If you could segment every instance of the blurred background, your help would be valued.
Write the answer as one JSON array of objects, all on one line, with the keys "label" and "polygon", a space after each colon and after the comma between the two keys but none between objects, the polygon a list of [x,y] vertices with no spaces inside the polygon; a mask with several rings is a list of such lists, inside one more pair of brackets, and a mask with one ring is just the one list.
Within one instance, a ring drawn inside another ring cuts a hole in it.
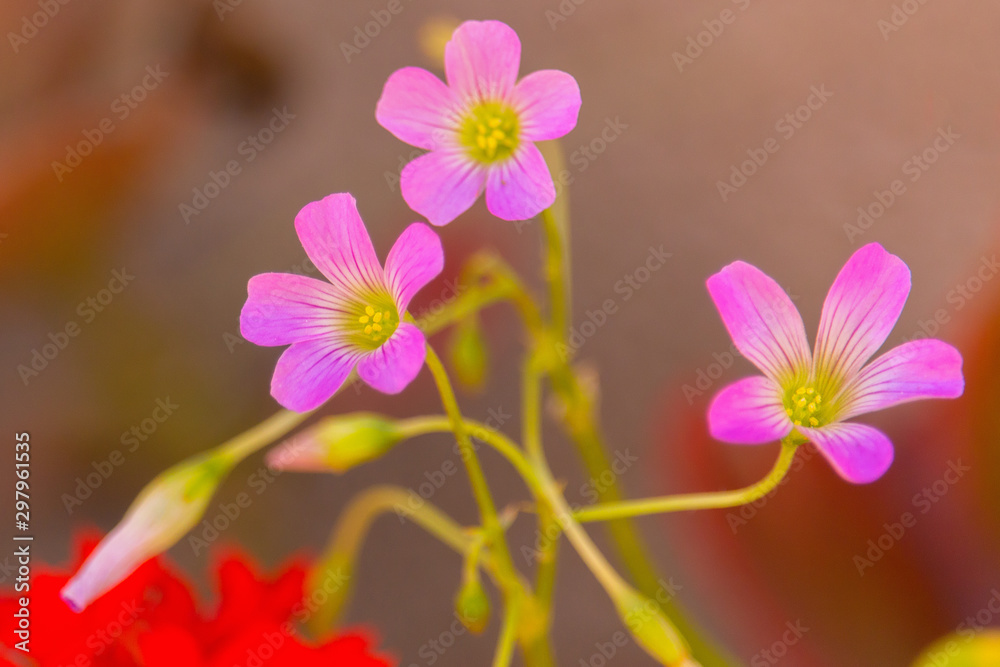
[{"label": "blurred background", "polygon": [[[877,240],[906,261],[914,274],[912,295],[887,346],[924,334],[944,338],[964,351],[969,385],[960,401],[904,406],[867,419],[893,435],[898,458],[886,477],[862,489],[843,483],[818,456],[804,454],[787,484],[756,508],[644,519],[640,524],[663,573],[698,624],[741,665],[907,665],[927,644],[952,631],[1000,624],[990,606],[1000,584],[999,416],[1000,310],[996,231],[1000,204],[1000,7],[985,2],[721,0],[698,3],[579,0],[524,2],[403,0],[386,23],[386,2],[291,0],[4,1],[0,8],[5,45],[0,46],[0,391],[5,432],[31,432],[38,559],[63,564],[79,528],[111,529],[140,488],[165,467],[254,425],[278,409],[267,390],[278,352],[239,339],[238,320],[249,276],[265,271],[309,272],[291,222],[302,205],[333,192],[353,192],[382,257],[404,225],[416,219],[398,194],[397,173],[414,152],[376,124],[373,111],[387,75],[405,65],[439,68],[426,47],[444,27],[464,19],[500,18],[519,32],[523,45],[522,73],[556,67],[576,76],[585,99],[578,126],[562,143],[570,169],[575,330],[611,299],[616,308],[577,351],[602,381],[602,414],[613,450],[634,461],[617,477],[632,496],[730,488],[756,481],[770,467],[777,447],[735,448],[709,439],[703,411],[713,392],[752,369],[730,353],[730,342],[703,285],[708,276],[736,258],[758,265],[788,289],[813,333],[825,293],[839,268],[861,244]],[[366,549],[348,621],[372,626],[403,666],[488,664],[496,637],[451,636],[443,653],[429,644],[450,632],[460,560],[414,526],[388,517],[376,525]],[[417,490],[456,458],[449,439],[427,437],[345,477],[280,475],[217,541],[244,544],[268,566],[320,550],[341,508],[358,490],[381,480]],[[554,634],[560,665],[601,665],[598,647],[621,628],[605,597],[570,548],[562,549]],[[481,203],[442,231],[452,278],[466,255],[482,246],[495,248],[539,287],[539,225],[492,220]],[[519,332],[509,310],[497,307],[485,316],[493,363],[487,392],[462,397],[465,413],[517,434]],[[427,373],[392,401],[367,389],[340,394],[323,409],[326,414],[365,408],[403,416],[440,411]],[[546,445],[571,503],[589,502],[593,485],[554,428]],[[476,518],[466,481],[458,474],[435,489],[431,500],[465,523]],[[483,455],[502,504],[526,495],[503,460]],[[170,555],[210,591],[208,556],[181,542]],[[225,503],[246,489],[262,460],[258,456],[235,472],[216,498]],[[424,290],[415,312],[449,298],[454,288],[443,279]],[[510,532],[515,545],[533,543],[532,521],[521,518]],[[608,661],[628,666],[650,661],[629,644]],[[658,270],[642,271],[653,248],[672,255]],[[893,526],[907,511],[916,519],[901,537]]]}]

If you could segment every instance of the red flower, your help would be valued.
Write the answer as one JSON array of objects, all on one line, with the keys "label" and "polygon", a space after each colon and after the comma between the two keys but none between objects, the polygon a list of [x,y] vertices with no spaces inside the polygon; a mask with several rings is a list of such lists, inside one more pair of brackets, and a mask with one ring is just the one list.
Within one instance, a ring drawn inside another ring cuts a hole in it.
[{"label": "red flower", "polygon": [[[144,564],[127,579],[78,614],[70,610],[58,595],[69,578],[69,572],[40,572],[31,580],[30,601],[31,628],[30,655],[11,648],[18,640],[14,634],[14,614],[24,593],[6,592],[0,597],[0,666],[79,667],[305,667],[317,666],[360,667],[391,667],[391,661],[372,652],[370,639],[361,633],[344,634],[316,643],[306,642],[295,627],[312,613],[303,602],[304,567],[300,562],[287,566],[274,579],[262,577],[245,554],[233,551],[218,564],[219,600],[216,610],[208,612],[197,602],[187,582],[159,557]],[[92,539],[82,550],[74,571],[97,542]]]}]

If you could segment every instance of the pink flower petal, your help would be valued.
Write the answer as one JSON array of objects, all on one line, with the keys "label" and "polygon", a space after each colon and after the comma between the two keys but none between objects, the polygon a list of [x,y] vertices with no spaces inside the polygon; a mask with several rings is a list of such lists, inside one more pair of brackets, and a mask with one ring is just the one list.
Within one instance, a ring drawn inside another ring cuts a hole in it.
[{"label": "pink flower petal", "polygon": [[331,397],[339,390],[354,368],[359,357],[358,351],[341,342],[327,338],[296,342],[282,354],[277,363],[271,383],[271,395],[285,408],[298,412],[306,412],[319,406]]},{"label": "pink flower petal", "polygon": [[714,397],[708,411],[709,430],[712,436],[721,441],[739,444],[760,444],[780,440],[792,430],[792,424],[784,410],[779,387],[770,379],[760,376],[755,376],[740,380],[724,388]]},{"label": "pink flower petal", "polygon": [[883,475],[891,465],[894,455],[892,443],[884,433],[870,426],[856,423],[835,423],[818,428],[798,427],[798,430],[814,444],[842,478],[857,485],[874,481]]},{"label": "pink flower petal", "polygon": [[284,345],[302,340],[327,336],[331,331],[331,320],[342,307],[344,298],[328,283],[300,275],[277,273],[267,273],[252,277],[248,283],[248,297],[240,316],[240,330],[243,337],[253,343],[266,346]]},{"label": "pink flower petal", "polygon": [[790,298],[774,280],[752,265],[737,260],[707,280],[708,290],[738,350],[771,379],[783,386],[791,377],[803,376],[809,372],[811,357],[802,319]]},{"label": "pink flower petal", "polygon": [[295,226],[300,240],[309,258],[324,275],[336,286],[354,293],[363,292],[379,292],[384,290],[384,280],[382,268],[375,253],[370,237],[358,212],[355,199],[349,194],[339,193],[330,195],[319,201],[306,205],[295,218]]},{"label": "pink flower petal", "polygon": [[408,67],[395,71],[387,81],[376,107],[376,120],[398,138],[409,144],[429,150],[441,147],[445,142],[445,138],[454,135],[457,120],[451,116],[456,104],[454,94],[437,76],[426,70],[415,67]]},{"label": "pink flower petal", "polygon": [[528,75],[516,85],[513,97],[513,103],[520,120],[520,138],[531,141],[556,139],[565,135],[576,126],[581,105],[581,93],[576,80],[569,74],[556,70],[541,70]]},{"label": "pink flower petal", "polygon": [[509,159],[490,168],[488,173],[486,187],[486,201],[488,210],[494,215],[505,220],[525,220],[533,217],[554,203],[556,196],[553,180],[541,152],[532,142],[522,144]]},{"label": "pink flower petal", "polygon": [[377,390],[387,394],[396,394],[402,391],[418,374],[424,363],[426,352],[426,341],[423,333],[412,323],[402,322],[386,343],[360,360],[358,367],[359,376],[367,383]]},{"label": "pink flower petal", "polygon": [[449,85],[457,94],[459,98],[473,103],[485,100],[506,100],[516,84],[520,62],[521,46],[517,33],[504,23],[497,21],[466,21],[457,28],[445,49],[445,69]]},{"label": "pink flower petal", "polygon": [[935,339],[914,340],[896,347],[877,359],[862,370],[853,384],[845,390],[846,400],[840,418],[845,419],[861,414],[887,408],[901,403],[928,398],[955,398],[962,395],[964,388],[962,368],[963,360],[961,354],[953,346]]},{"label": "pink flower petal", "polygon": [[910,272],[905,263],[876,243],[870,243],[855,252],[839,273],[825,300],[817,336],[815,357],[817,374],[848,382],[885,341],[898,319],[910,290]]},{"label": "pink flower petal", "polygon": [[406,165],[401,174],[400,186],[404,200],[413,210],[427,218],[433,225],[445,225],[470,208],[482,192],[486,181],[485,171],[470,158],[459,151],[451,150],[439,150],[420,156]]},{"label": "pink flower petal", "polygon": [[404,230],[391,249],[386,260],[385,271],[387,284],[400,314],[405,311],[414,295],[442,271],[444,263],[443,249],[439,236],[423,223],[413,223]]}]

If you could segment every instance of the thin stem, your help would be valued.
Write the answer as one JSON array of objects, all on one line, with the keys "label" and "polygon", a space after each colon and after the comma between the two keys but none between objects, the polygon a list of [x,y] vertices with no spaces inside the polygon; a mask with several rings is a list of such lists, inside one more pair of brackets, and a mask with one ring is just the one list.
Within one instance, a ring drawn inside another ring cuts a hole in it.
[{"label": "thin stem", "polygon": [[565,239],[553,212],[551,208],[544,210],[541,214],[546,241],[546,255],[545,272],[550,291],[551,325],[557,341],[562,341],[567,335],[569,316],[569,297],[567,276],[569,269],[564,260],[565,250]]},{"label": "thin stem", "polygon": [[299,413],[287,410],[282,410],[262,422],[216,447],[218,451],[236,462],[240,461],[286,434],[310,416],[311,412]]},{"label": "thin stem", "polygon": [[461,413],[454,391],[442,362],[432,347],[428,343],[426,362],[435,380],[443,405],[448,416],[472,485],[473,493],[479,507],[482,524],[488,536],[490,547],[497,560],[501,586],[506,591],[509,605],[511,594],[518,586],[517,575],[487,482]]},{"label": "thin stem", "polygon": [[[321,585],[325,587],[329,577],[344,577],[346,584],[339,586],[332,592],[324,588],[325,600],[307,621],[318,634],[323,634],[335,624],[349,601],[354,577],[353,571],[364,541],[373,523],[382,515],[394,512],[409,519],[458,553],[467,557],[474,546],[474,538],[456,522],[434,506],[420,498],[414,503],[411,491],[394,486],[381,485],[368,488],[353,498],[341,514],[323,557],[311,574],[309,586]],[[492,561],[489,553],[484,553],[478,561],[491,573]],[[316,582],[317,577],[323,580],[321,584]]]},{"label": "thin stem", "polygon": [[373,522],[384,513],[396,512],[413,521],[459,554],[468,555],[474,547],[474,538],[456,522],[429,502],[414,503],[410,490],[388,485],[379,485],[366,489],[353,498],[341,515],[330,543],[330,553],[355,554]]},{"label": "thin stem", "polygon": [[[483,441],[507,459],[515,468],[537,496],[541,495],[538,479],[534,469],[517,444],[485,424],[474,420],[464,419],[463,424],[470,437]],[[423,416],[401,420],[397,424],[398,428],[409,438],[432,433],[454,433],[452,418],[441,416]]]},{"label": "thin stem", "polygon": [[[536,596],[545,618],[549,619],[555,583],[559,541],[561,530],[554,506],[545,497],[545,489],[543,484],[540,489],[543,496],[538,498],[538,525],[541,538],[541,547],[537,556],[536,587]],[[541,431],[541,385],[542,373],[535,354],[530,354],[525,361],[522,377],[522,439],[528,455],[535,464],[532,470],[537,470],[539,462],[544,460]]]},{"label": "thin stem", "polygon": [[574,513],[574,518],[580,522],[602,521],[653,514],[691,510],[733,507],[750,503],[767,494],[781,483],[788,471],[799,445],[787,438],[782,441],[780,454],[768,475],[758,482],[744,488],[730,491],[687,494],[601,504],[580,509]]},{"label": "thin stem", "polygon": [[492,665],[496,667],[508,667],[511,662],[517,638],[517,630],[520,617],[521,601],[519,595],[513,595],[507,602],[502,626]]}]

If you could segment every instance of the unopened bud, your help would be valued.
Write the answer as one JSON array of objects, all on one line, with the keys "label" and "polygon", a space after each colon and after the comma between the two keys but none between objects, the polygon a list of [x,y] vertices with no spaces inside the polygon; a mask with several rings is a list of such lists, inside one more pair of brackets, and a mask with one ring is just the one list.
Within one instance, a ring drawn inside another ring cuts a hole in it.
[{"label": "unopened bud", "polygon": [[162,473],[146,486],[130,507],[122,520],[100,543],[61,591],[60,596],[73,610],[79,612],[126,578],[147,560],[163,552],[173,545],[197,523],[220,482],[234,464],[234,460],[224,454],[211,453],[200,455],[176,465]]},{"label": "unopened bud", "polygon": [[613,597],[619,615],[636,641],[645,651],[665,665],[673,667],[696,667],[697,663],[690,657],[690,652],[684,640],[656,602],[631,588],[624,588]]},{"label": "unopened bud", "polygon": [[448,358],[458,380],[463,386],[472,389],[480,389],[486,381],[489,364],[489,351],[478,318],[470,317],[459,322],[454,329],[448,347]]},{"label": "unopened bud", "polygon": [[481,634],[488,625],[490,617],[490,600],[478,577],[465,582],[455,597],[455,608],[461,622],[474,634]]},{"label": "unopened bud", "polygon": [[278,470],[344,472],[352,468],[379,458],[393,448],[403,437],[394,421],[376,414],[366,413],[355,413],[325,419],[313,427],[279,445],[268,453],[266,460],[270,467]]}]

